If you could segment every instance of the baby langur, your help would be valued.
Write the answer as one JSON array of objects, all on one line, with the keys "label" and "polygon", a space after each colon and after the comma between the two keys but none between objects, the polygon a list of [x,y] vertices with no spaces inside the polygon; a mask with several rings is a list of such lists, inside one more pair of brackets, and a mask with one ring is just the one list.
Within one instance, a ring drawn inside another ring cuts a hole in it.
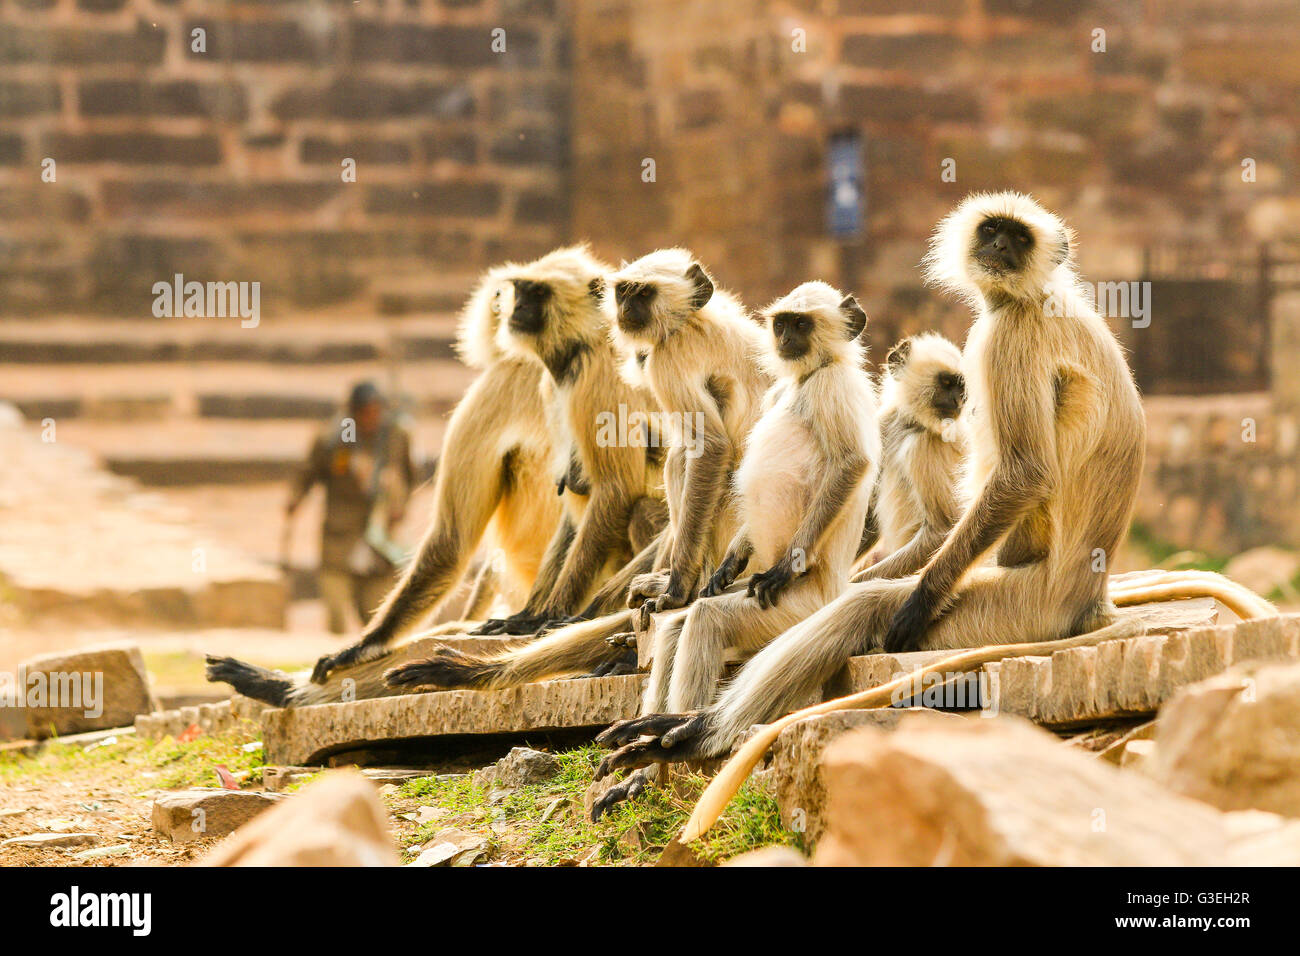
[{"label": "baby langur", "polygon": [[[717,570],[689,609],[658,616],[652,669],[643,704],[643,713],[686,712],[706,706],[716,693],[729,647],[750,655],[792,625],[826,604],[845,588],[861,534],[881,452],[872,382],[863,367],[863,350],[858,340],[867,320],[856,300],[821,282],[807,282],[770,306],[762,314],[771,333],[771,364],[778,381],[764,397],[764,411],[750,435],[745,455],[734,477],[734,495],[740,504],[741,524]],[[620,800],[636,796],[645,787],[648,772],[641,769],[603,795],[593,808],[594,819]],[[759,571],[732,589],[737,576],[750,564]]]},{"label": "baby langur", "polygon": [[[876,579],[850,585],[839,598],[780,636],[746,664],[739,679],[713,706],[697,714],[651,716],[622,725],[609,740],[628,744],[606,761],[606,770],[723,754],[749,726],[788,711],[825,682],[854,653],[950,648],[1059,639],[1111,625],[1117,612],[1107,595],[1107,574],[1096,571],[1096,555],[1114,555],[1127,529],[1142,469],[1145,429],[1142,405],[1118,342],[1082,291],[1072,268],[1072,234],[1060,220],[1023,194],[972,195],[939,225],[928,261],[930,279],[964,295],[977,313],[962,357],[972,416],[972,459],[966,475],[969,505],[921,574],[901,579]],[[976,566],[991,551],[997,564]],[[627,743],[648,730],[654,738]],[[1114,625],[1121,637],[1129,623]]]},{"label": "baby langur", "polygon": [[[660,413],[657,418],[671,443],[664,469],[670,524],[647,563],[655,571],[636,577],[627,593],[628,606],[653,610],[676,608],[688,602],[708,580],[738,527],[734,506],[724,495],[732,472],[739,463],[771,378],[762,361],[766,338],[735,298],[719,288],[685,249],[657,250],[623,267],[607,278],[604,306],[616,325],[620,347],[634,359],[626,371],[651,389]],[[624,647],[611,645],[606,639],[633,629],[633,613],[625,611],[565,626],[524,646],[490,655],[471,655],[444,648],[427,661],[401,669],[400,680],[440,687],[497,687],[602,669],[626,656]]]},{"label": "baby langur", "polygon": [[512,263],[490,269],[477,284],[461,314],[457,347],[463,362],[482,371],[453,411],[444,439],[433,494],[433,517],[417,552],[356,643],[319,661],[312,679],[319,684],[337,670],[339,679],[324,687],[225,657],[209,657],[208,679],[230,683],[239,692],[277,706],[338,701],[341,678],[350,677],[358,698],[385,693],[380,675],[391,663],[363,666],[363,672],[348,669],[385,655],[387,647],[428,619],[453,592],[481,545],[501,556],[503,595],[519,606],[533,583],[562,510],[552,475],[553,449],[540,385],[546,370],[535,357],[503,353],[496,338],[501,318],[513,311]]},{"label": "baby langur", "polygon": [[880,473],[872,499],[872,507],[884,555],[873,564],[867,554],[855,568],[854,581],[903,577],[920,569],[938,549],[962,510],[957,487],[960,468],[968,449],[968,434],[962,411],[967,396],[959,348],[941,335],[926,333],[902,339],[888,354],[881,391],[879,419],[883,450]]},{"label": "baby langur", "polygon": [[557,449],[556,486],[575,503],[562,518],[525,607],[510,618],[481,627],[480,633],[528,634],[580,610],[605,566],[620,567],[633,555],[628,533],[647,514],[658,514],[651,536],[667,521],[661,492],[663,456],[660,448],[627,437],[621,440],[609,420],[647,421],[654,400],[647,389],[627,383],[619,374],[620,355],[615,349],[600,301],[608,267],[592,258],[583,246],[557,250],[512,274],[515,307],[499,329],[498,342],[504,351],[538,358],[547,371],[542,387],[551,411],[553,441]]}]

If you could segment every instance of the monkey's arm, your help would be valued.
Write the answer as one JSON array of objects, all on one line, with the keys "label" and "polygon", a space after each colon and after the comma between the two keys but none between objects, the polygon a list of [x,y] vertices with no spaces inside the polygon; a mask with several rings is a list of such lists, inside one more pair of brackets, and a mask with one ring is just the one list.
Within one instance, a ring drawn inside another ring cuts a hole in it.
[{"label": "monkey's arm", "polygon": [[862,480],[869,467],[869,461],[859,453],[841,457],[819,482],[812,503],[795,533],[786,553],[773,567],[751,577],[748,590],[764,608],[775,606],[784,588],[810,564],[818,560],[818,551],[828,530]]},{"label": "monkey's arm", "polygon": [[611,482],[598,485],[593,489],[586,509],[553,587],[539,611],[539,616],[548,619],[562,618],[574,612],[588,592],[610,553],[626,535],[626,529],[632,505],[626,493]]},{"label": "monkey's arm", "polygon": [[920,500],[922,523],[910,540],[891,554],[855,575],[852,580],[856,582],[875,579],[889,579],[905,577],[921,569],[942,545],[960,513],[960,506],[955,492],[953,476],[942,456],[917,453],[913,458],[911,481],[912,489]]},{"label": "monkey's arm", "polygon": [[714,521],[722,506],[729,471],[736,451],[712,397],[702,387],[694,402],[683,403],[680,407],[697,409],[699,427],[695,457],[687,455],[680,521],[676,523],[672,550],[669,561],[670,575],[665,591],[656,600],[654,610],[665,610],[684,606],[688,599],[687,591],[697,582]]},{"label": "monkey's arm", "polygon": [[[914,649],[926,628],[943,609],[962,576],[984,554],[999,542],[1021,518],[1046,499],[1053,484],[1052,464],[1055,460],[1054,395],[1051,372],[1037,356],[1016,353],[1011,342],[998,349],[989,348],[1002,374],[990,380],[990,419],[997,448],[997,461],[976,500],[959,521],[922,574],[916,588],[896,614],[884,638],[884,650],[893,653]],[[1019,352],[1024,353],[1037,343],[1034,336],[1021,332]]]},{"label": "monkey's arm", "polygon": [[555,586],[575,538],[576,528],[569,514],[565,511],[548,545],[536,578],[523,608],[508,618],[490,620],[474,630],[473,634],[484,635],[509,634],[533,634],[545,619],[542,610]]},{"label": "monkey's arm", "polygon": [[866,517],[855,557],[859,559],[868,554],[873,547],[877,544],[880,538],[880,529],[877,505],[878,493],[874,488],[871,501]]},{"label": "monkey's arm", "polygon": [[741,527],[730,544],[724,557],[711,579],[700,592],[700,597],[711,597],[725,592],[734,582],[736,578],[746,567],[753,553],[754,548],[747,528]]}]

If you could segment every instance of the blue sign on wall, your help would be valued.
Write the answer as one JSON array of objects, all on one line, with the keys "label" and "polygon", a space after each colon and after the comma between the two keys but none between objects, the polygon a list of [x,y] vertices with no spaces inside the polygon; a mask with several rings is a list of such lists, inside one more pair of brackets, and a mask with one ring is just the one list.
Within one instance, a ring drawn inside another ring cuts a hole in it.
[{"label": "blue sign on wall", "polygon": [[827,229],[831,235],[840,238],[856,237],[861,230],[865,208],[863,154],[861,138],[857,132],[845,132],[832,135],[828,148],[828,162],[829,170],[827,204]]}]

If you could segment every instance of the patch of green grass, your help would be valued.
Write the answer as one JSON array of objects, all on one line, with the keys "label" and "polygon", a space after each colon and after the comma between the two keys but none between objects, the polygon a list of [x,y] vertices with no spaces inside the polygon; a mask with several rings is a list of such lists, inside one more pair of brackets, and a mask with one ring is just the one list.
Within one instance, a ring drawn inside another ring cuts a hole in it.
[{"label": "patch of green grass", "polygon": [[[592,745],[556,754],[561,769],[544,783],[515,789],[493,806],[488,792],[474,785],[471,778],[423,778],[404,784],[395,796],[448,809],[447,817],[425,824],[404,839],[407,846],[426,842],[448,825],[483,833],[491,847],[508,846],[511,854],[549,865],[584,858],[597,847],[596,862],[650,864],[681,829],[708,780],[700,774],[674,774],[670,787],[652,786],[635,800],[618,805],[594,824],[583,811],[583,797],[604,752]],[[800,846],[799,835],[782,827],[774,797],[747,782],[710,833],[692,848],[701,858],[716,862],[759,847],[776,844]],[[562,808],[543,821],[547,809],[557,798],[564,801]],[[501,820],[507,825],[505,834],[498,834],[490,825]]]},{"label": "patch of green grass", "polygon": [[[1135,520],[1130,527],[1128,538],[1130,543],[1145,552],[1149,558],[1152,566],[1160,565],[1172,570],[1194,569],[1222,573],[1228,562],[1229,556],[1193,551],[1181,548],[1156,534],[1147,524]],[[1174,557],[1180,558],[1171,562]]]},{"label": "patch of green grass", "polygon": [[109,745],[87,746],[51,740],[34,756],[10,754],[0,758],[0,781],[8,782],[82,772],[94,772],[113,779],[138,778],[142,789],[172,789],[193,786],[219,786],[214,767],[219,763],[235,774],[248,770],[246,782],[259,783],[264,760],[262,748],[247,753],[242,747],[256,738],[257,727],[243,722],[235,727],[214,735],[203,735],[190,742],[180,743],[169,736],[156,741],[126,735]]}]

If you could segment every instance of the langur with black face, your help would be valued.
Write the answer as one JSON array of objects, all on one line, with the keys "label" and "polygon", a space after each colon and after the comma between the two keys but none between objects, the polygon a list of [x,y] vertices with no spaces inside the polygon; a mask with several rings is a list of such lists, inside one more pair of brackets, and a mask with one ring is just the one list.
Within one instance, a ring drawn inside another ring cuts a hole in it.
[{"label": "langur with black face", "polygon": [[[663,450],[644,440],[643,433],[617,427],[617,421],[647,422],[654,400],[647,388],[624,381],[619,372],[621,357],[611,340],[601,300],[608,267],[592,258],[584,247],[572,247],[549,254],[513,273],[514,309],[499,328],[497,342],[506,353],[536,357],[547,370],[542,385],[550,416],[552,440],[557,450],[555,469],[557,487],[577,504],[563,516],[526,604],[516,615],[481,627],[479,633],[528,634],[580,610],[596,584],[622,565],[667,523],[662,488]],[[634,530],[649,525],[649,533],[632,540]]]},{"label": "langur with black face", "polygon": [[[648,254],[607,277],[604,305],[628,362],[624,371],[648,386],[656,401],[661,431],[671,444],[663,470],[670,522],[645,564],[653,569],[632,580],[627,599],[639,617],[684,606],[709,579],[738,528],[737,508],[725,495],[728,483],[743,454],[771,377],[764,366],[765,336],[732,295],[718,288],[688,251],[672,248]],[[497,687],[607,668],[627,655],[623,647],[609,644],[610,637],[633,629],[633,611],[566,625],[522,647],[490,655],[470,655],[444,647],[427,660],[406,666],[390,676],[394,682],[442,687]]]},{"label": "langur with black face", "polygon": [[[821,282],[807,282],[762,312],[771,336],[770,363],[777,380],[764,397],[764,411],[750,435],[744,458],[734,476],[734,500],[740,504],[740,526],[711,580],[688,610],[658,614],[652,670],[643,701],[643,713],[682,712],[707,706],[718,689],[728,648],[747,656],[834,598],[846,586],[866,515],[881,451],[873,386],[865,369],[859,337],[868,320],[856,300]],[[595,819],[620,800],[636,797],[650,780],[649,770],[640,770],[605,793],[592,808]],[[758,572],[732,587],[738,575],[751,564]]]},{"label": "langur with black face", "polygon": [[[775,640],[745,665],[740,679],[712,706],[694,714],[650,716],[615,725],[605,739],[624,746],[603,764],[605,771],[724,754],[750,726],[787,712],[817,689],[853,655],[881,649],[892,652],[1054,640],[1102,628],[1116,620],[1105,571],[1097,571],[1097,555],[1113,556],[1126,534],[1142,468],[1146,427],[1141,402],[1119,344],[1080,287],[1072,266],[1072,234],[1063,222],[1023,194],[1003,193],[968,197],[939,225],[927,262],[929,279],[967,298],[976,314],[963,354],[972,434],[968,506],[920,575],[851,584],[843,595]],[[976,566],[992,551],[996,564]]]},{"label": "langur with black face", "polygon": [[855,568],[854,581],[903,577],[920,569],[936,552],[961,512],[957,478],[969,445],[966,422],[962,412],[966,399],[965,379],[961,370],[961,350],[938,334],[926,333],[902,339],[888,354],[881,388],[879,417],[883,448],[880,473],[871,503],[883,555],[873,562],[871,555],[864,555]]}]

